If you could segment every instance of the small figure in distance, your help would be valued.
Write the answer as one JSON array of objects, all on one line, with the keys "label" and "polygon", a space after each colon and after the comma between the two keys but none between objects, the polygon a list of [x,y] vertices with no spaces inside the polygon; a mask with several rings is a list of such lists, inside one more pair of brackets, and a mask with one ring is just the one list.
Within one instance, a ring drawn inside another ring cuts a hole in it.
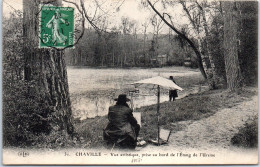
[{"label": "small figure in distance", "polygon": [[120,94],[116,100],[115,98],[116,104],[117,105],[111,106],[109,108],[108,118],[109,122],[107,126],[104,130],[103,136],[108,146],[112,146],[112,150],[115,146],[117,147],[125,149],[135,149],[135,148],[137,144],[137,138],[139,134],[140,129],[140,125],[138,124],[136,120],[133,116],[133,110],[128,106],[127,101],[131,101],[126,97],[126,94]]},{"label": "small figure in distance", "polygon": [[[169,90],[169,101],[174,101],[177,96],[178,98],[177,90]],[[176,85],[175,79],[174,81],[173,76],[170,76],[169,79],[172,80]]]}]

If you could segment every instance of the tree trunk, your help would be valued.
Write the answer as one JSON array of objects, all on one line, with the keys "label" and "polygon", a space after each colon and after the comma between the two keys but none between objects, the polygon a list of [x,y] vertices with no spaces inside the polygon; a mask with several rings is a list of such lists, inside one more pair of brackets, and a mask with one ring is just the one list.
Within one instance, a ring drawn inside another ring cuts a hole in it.
[{"label": "tree trunk", "polygon": [[112,65],[114,68],[115,64],[115,60],[114,49],[113,47],[112,54]]},{"label": "tree trunk", "polygon": [[[121,60],[121,65],[120,65],[122,69],[123,65],[123,55],[121,55],[121,59],[120,62]],[[124,54],[123,52],[122,54]]]},{"label": "tree trunk", "polygon": [[[41,99],[37,105],[42,105],[47,106],[49,110],[44,111],[44,119],[48,118],[48,124],[51,128],[51,130],[55,130],[67,132],[69,134],[73,134],[72,115],[71,106],[67,76],[67,71],[65,62],[64,57],[64,51],[59,51],[55,49],[45,48],[46,49],[38,48],[39,37],[38,39],[39,23],[38,17],[39,11],[39,6],[41,1],[29,0],[23,0],[23,21],[24,25],[23,26],[25,66],[24,72],[25,80],[36,83],[34,87],[29,88],[28,94],[34,94]],[[61,6],[61,0],[52,1],[52,5]],[[42,1],[46,4],[47,0]]]},{"label": "tree trunk", "polygon": [[127,59],[126,52],[124,52],[124,67],[127,63]]},{"label": "tree trunk", "polygon": [[143,51],[144,61],[144,65],[146,65],[146,56],[145,52],[146,44],[146,37],[147,39],[146,33],[147,27],[145,23],[144,25],[144,29],[145,27],[144,32],[144,37],[143,41],[144,39],[143,46]]},{"label": "tree trunk", "polygon": [[[207,77],[207,79],[210,79],[211,78],[211,74],[210,74],[212,70],[211,71],[210,60],[208,64],[207,60],[209,60],[209,56],[207,54],[203,53],[202,40],[203,42],[201,35],[201,33],[198,26],[195,22],[193,17],[191,16],[190,12],[186,6],[186,3],[184,1],[180,1],[181,4],[189,20],[193,27],[195,33],[197,37],[198,45],[198,49],[200,53],[202,64],[203,67],[205,71],[205,73]],[[196,4],[200,7],[201,7],[198,3]]]},{"label": "tree trunk", "polygon": [[204,10],[202,6],[196,1],[196,3],[201,12],[202,18],[202,22],[204,30],[206,37],[205,41],[206,45],[206,49],[208,54],[208,58],[210,63],[210,70],[208,75],[209,75],[208,79],[209,79],[210,88],[213,89],[217,88],[216,87],[217,82],[218,84],[218,78],[216,70],[215,65],[213,58],[213,56],[209,46],[209,41],[210,37],[209,30],[206,19],[206,15]]},{"label": "tree trunk", "polygon": [[225,66],[227,82],[228,87],[231,91],[235,91],[239,89],[241,86],[241,75],[238,56],[238,45],[237,47],[238,39],[238,18],[239,14],[238,13],[236,3],[238,2],[229,1],[231,2],[225,1],[223,2],[224,20],[224,48],[225,53],[224,57],[225,61]]},{"label": "tree trunk", "polygon": [[200,55],[203,68],[205,71],[207,78],[208,79],[209,79],[210,73],[211,69],[210,71],[209,65],[210,66],[207,62],[208,58],[209,60],[208,56],[208,54],[207,56],[204,52],[203,54],[202,40],[199,36],[197,41],[198,43],[198,48]]},{"label": "tree trunk", "polygon": [[117,67],[119,67],[120,62],[121,58],[120,60],[121,56],[119,53],[117,56]]}]

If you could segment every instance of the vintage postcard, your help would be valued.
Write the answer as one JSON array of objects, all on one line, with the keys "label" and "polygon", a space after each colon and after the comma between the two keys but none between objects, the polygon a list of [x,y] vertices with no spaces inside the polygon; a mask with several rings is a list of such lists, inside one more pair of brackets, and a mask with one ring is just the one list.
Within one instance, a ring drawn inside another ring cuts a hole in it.
[{"label": "vintage postcard", "polygon": [[185,165],[212,164],[216,165],[233,164],[258,164],[258,27],[258,1],[224,1],[200,0],[196,1],[168,0],[55,0],[2,0],[2,49],[2,88],[3,165],[172,165]]}]

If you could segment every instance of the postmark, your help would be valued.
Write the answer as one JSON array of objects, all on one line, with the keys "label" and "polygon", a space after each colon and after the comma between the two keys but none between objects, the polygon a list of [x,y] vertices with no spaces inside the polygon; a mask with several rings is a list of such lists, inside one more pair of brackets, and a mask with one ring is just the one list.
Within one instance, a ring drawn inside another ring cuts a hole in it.
[{"label": "postmark", "polygon": [[40,26],[39,31],[40,29],[39,40],[39,48],[50,48],[48,47],[63,48],[73,46],[74,42],[74,8],[70,7],[65,7],[47,6],[43,6],[41,7],[40,16]]}]

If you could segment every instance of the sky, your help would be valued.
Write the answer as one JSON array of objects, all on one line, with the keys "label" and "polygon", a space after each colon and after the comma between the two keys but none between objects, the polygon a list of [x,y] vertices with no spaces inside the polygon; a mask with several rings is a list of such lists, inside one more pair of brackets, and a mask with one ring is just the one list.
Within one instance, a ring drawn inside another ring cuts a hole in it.
[{"label": "sky", "polygon": [[[154,12],[146,8],[142,8],[140,4],[141,0],[98,0],[101,9],[98,8],[97,16],[98,15],[103,15],[106,13],[110,24],[108,25],[111,29],[114,26],[119,27],[121,23],[121,18],[123,17],[127,17],[136,22],[138,26],[138,33],[142,33],[143,29],[142,24],[145,22],[149,22],[149,18],[154,15]],[[8,12],[9,13],[15,9],[18,10],[22,10],[22,8],[23,0],[2,0],[3,2],[3,14],[4,16],[8,16]],[[174,18],[174,23],[176,23],[179,25],[187,23],[187,20],[183,19],[181,16],[182,9],[178,6],[174,9],[169,10],[161,8],[158,2],[157,4],[157,8],[162,12],[167,12],[171,14]],[[87,11],[90,16],[93,16],[95,12],[96,7],[93,2],[93,0],[85,0],[85,6]],[[161,31],[161,33],[167,33],[169,32],[169,28],[165,25],[164,25]],[[151,22],[147,30],[149,32],[153,32],[153,28],[151,24]],[[67,3],[62,2],[64,6],[72,6]],[[79,0],[69,0],[72,1],[77,2],[79,5]],[[118,6],[120,6],[119,10],[116,10]]]},{"label": "sky", "polygon": [[22,0],[1,0],[1,1],[3,5],[3,13],[4,17],[6,15],[8,15],[8,13],[14,11],[14,9],[18,10],[22,10]]},{"label": "sky", "polygon": [[139,4],[140,2],[140,0],[139,1],[139,2],[136,0],[125,0],[120,10],[119,17],[122,16],[127,16],[132,19],[137,20],[141,22],[143,22],[147,20],[147,18],[151,15],[151,11],[150,13],[146,8],[146,10],[141,8]]}]

